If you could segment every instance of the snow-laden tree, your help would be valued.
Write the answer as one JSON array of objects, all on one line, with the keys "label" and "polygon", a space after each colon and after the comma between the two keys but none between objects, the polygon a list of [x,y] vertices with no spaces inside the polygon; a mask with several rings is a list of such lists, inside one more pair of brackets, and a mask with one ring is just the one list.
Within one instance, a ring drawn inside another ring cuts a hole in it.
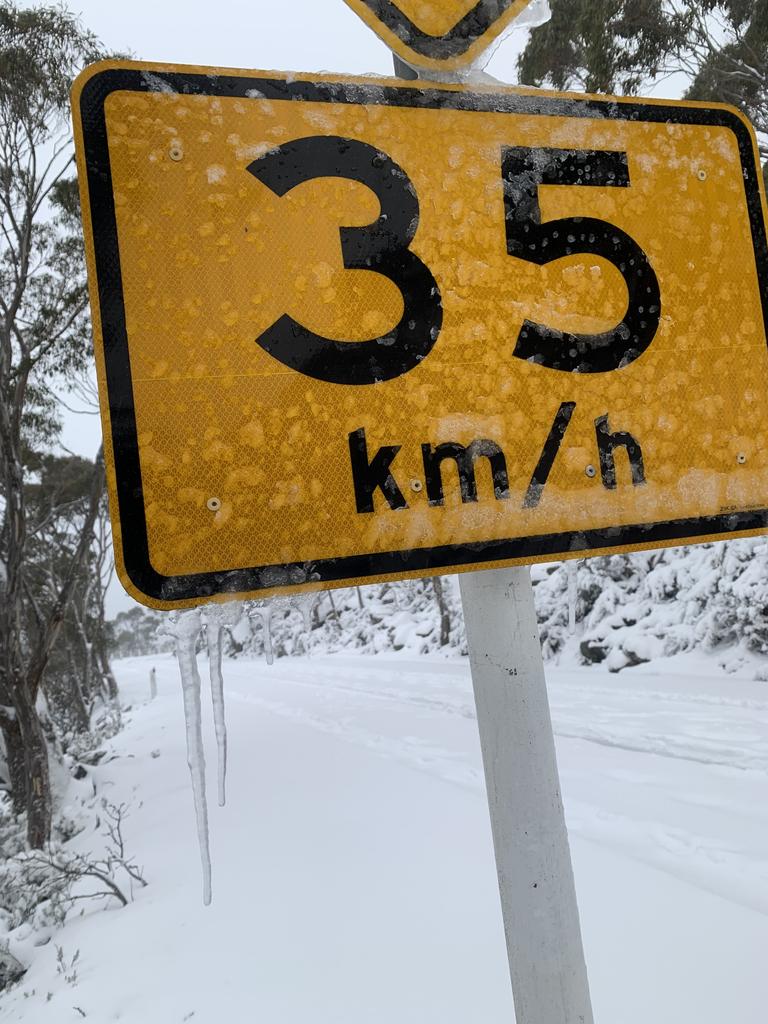
[{"label": "snow-laden tree", "polygon": [[[361,652],[406,651],[413,653],[442,652],[448,654],[467,653],[459,595],[454,576],[430,578],[346,588],[305,596],[299,603],[289,598],[270,601],[244,601],[242,618],[225,629],[225,652],[230,655],[265,655],[275,658],[350,650]],[[151,635],[157,628],[157,614],[133,611],[119,615],[114,624],[116,649],[142,653],[158,649],[157,642]],[[125,627],[129,622],[134,638],[128,636]]]},{"label": "snow-laden tree", "polygon": [[[589,559],[579,562],[576,571],[576,655],[584,664],[604,663],[615,672],[661,656],[670,656],[695,649],[714,652],[739,651],[750,657],[768,656],[768,539],[756,538]],[[569,569],[565,563],[538,570],[535,591],[544,656],[557,659],[569,644]]]},{"label": "snow-laden tree", "polygon": [[759,134],[763,159],[768,161],[768,0],[550,0],[552,19],[533,31],[519,62],[520,81],[534,85],[550,84],[556,88],[638,95],[658,81],[672,75],[684,75],[686,99],[724,102],[738,106],[750,117]]},{"label": "snow-laden tree", "polygon": [[66,534],[55,553],[56,572],[50,575],[51,591],[43,601],[35,587],[40,555],[39,539],[49,531],[52,518],[62,525],[61,508],[36,509],[29,490],[40,476],[32,467],[39,452],[49,447],[58,427],[57,394],[82,373],[91,352],[86,285],[69,122],[69,86],[78,69],[102,55],[98,43],[71,14],[58,7],[19,8],[5,0],[0,0],[0,377],[0,724],[15,809],[26,812],[28,841],[35,848],[45,843],[50,833],[52,812],[46,739],[37,708],[38,695],[56,640],[71,604],[81,569],[88,558],[103,491],[103,467],[100,459],[88,471],[88,478],[68,508]]},{"label": "snow-laden tree", "polygon": [[[106,590],[113,573],[113,561],[105,494],[100,504],[90,546],[77,572],[71,596],[42,680],[42,689],[56,731],[65,748],[73,736],[80,736],[91,729],[95,709],[107,702],[113,715],[116,711],[117,688],[108,660],[106,627],[104,611]],[[93,464],[77,456],[45,453],[30,458],[28,466],[36,478],[26,487],[27,507],[32,519],[40,525],[31,539],[28,563],[30,599],[28,609],[32,614],[25,627],[31,645],[35,644],[39,622],[44,621],[51,604],[57,600],[63,580],[70,574],[73,554],[79,542],[78,529],[91,492]]]}]

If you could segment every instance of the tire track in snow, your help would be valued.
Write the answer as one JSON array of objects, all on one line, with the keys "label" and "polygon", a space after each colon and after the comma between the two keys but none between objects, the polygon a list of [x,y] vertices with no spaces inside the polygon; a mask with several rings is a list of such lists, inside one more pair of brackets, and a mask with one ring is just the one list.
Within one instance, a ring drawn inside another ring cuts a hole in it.
[{"label": "tire track in snow", "polygon": [[337,737],[348,743],[365,748],[383,757],[400,761],[418,770],[424,771],[447,782],[474,789],[482,786],[482,773],[445,750],[412,736],[396,740],[356,726],[343,717],[328,719],[281,702],[249,694],[230,693],[229,699],[260,708],[267,712]]},{"label": "tire track in snow", "polygon": [[[768,726],[762,751],[746,753],[740,746],[709,744],[705,750],[695,744],[702,744],[702,738],[671,736],[650,732],[644,735],[634,728],[629,736],[624,731],[617,733],[608,727],[576,725],[561,721],[576,709],[573,701],[563,703],[563,693],[580,697],[609,696],[615,700],[633,699],[638,701],[644,696],[640,691],[612,690],[605,688],[583,688],[554,683],[549,686],[554,733],[557,737],[581,741],[632,752],[707,765],[768,774]],[[330,689],[335,692],[375,701],[435,711],[472,720],[476,718],[473,699],[428,696],[387,686],[378,686],[374,689],[359,685],[350,685],[338,682],[339,671],[321,670],[315,674],[324,678],[322,683],[290,672],[281,672],[281,682],[303,687]],[[708,700],[684,701],[684,694],[672,694],[669,702],[677,704],[689,703],[712,707],[729,707],[740,710],[751,709],[749,702]],[[656,690],[647,695],[646,703],[657,701]],[[383,669],[368,673],[369,678],[387,674]],[[601,707],[592,706],[589,711],[599,718]],[[615,711],[603,705],[603,711],[615,716]],[[464,677],[450,676],[458,681],[466,684]],[[656,713],[655,707],[645,713],[649,717]],[[768,706],[755,703],[759,707],[768,711]],[[722,719],[715,723],[722,730]]]},{"label": "tire track in snow", "polygon": [[[469,763],[469,750],[452,752],[413,734],[390,736],[358,724],[354,717],[377,707],[403,711],[427,711],[466,721],[476,718],[471,694],[434,693],[448,681],[467,690],[467,676],[400,671],[406,689],[391,686],[395,665],[362,671],[356,666],[323,666],[310,662],[305,664],[306,675],[295,667],[280,669],[269,677],[279,687],[295,688],[301,705],[229,688],[231,699],[328,734],[448,782],[484,794],[484,782],[480,766]],[[569,829],[573,835],[655,868],[710,893],[768,915],[768,865],[764,859],[730,847],[716,839],[648,819],[628,815],[579,799],[567,801]],[[555,731],[558,736],[632,754],[655,755],[703,766],[766,773],[765,759],[730,746],[717,756],[695,748],[695,738],[663,735],[637,736],[636,710],[627,715],[633,735],[619,735],[588,725],[558,724],[558,702],[571,694],[578,699],[563,710],[567,713],[621,716],[621,708],[585,704],[584,697],[604,694],[621,703],[629,694],[625,690],[553,684]],[[309,691],[324,707],[310,711],[300,693]],[[706,699],[692,702],[708,708],[724,707],[720,701]],[[655,714],[656,694],[651,690],[645,702],[653,705],[647,717]],[[745,702],[732,700],[726,706],[744,712]],[[683,704],[683,694],[676,694],[666,703]],[[414,692],[419,683],[433,691],[429,694]],[[630,699],[643,697],[641,691],[630,691]]]}]

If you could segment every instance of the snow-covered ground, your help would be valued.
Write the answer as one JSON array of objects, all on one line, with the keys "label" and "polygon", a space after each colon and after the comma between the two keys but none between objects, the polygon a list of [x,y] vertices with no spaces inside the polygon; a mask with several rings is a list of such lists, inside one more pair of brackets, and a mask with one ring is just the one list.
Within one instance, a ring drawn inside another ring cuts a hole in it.
[{"label": "snow-covered ground", "polygon": [[[129,851],[144,867],[149,884],[125,910],[87,911],[38,951],[22,983],[0,997],[0,1021],[49,1024],[86,1020],[132,1024],[251,1024],[378,1024],[504,1024],[514,1019],[467,662],[433,657],[337,656],[281,660],[271,668],[256,660],[224,663],[230,758],[227,807],[216,808],[216,751],[210,714],[206,721],[214,904],[202,906],[200,865],[187,766],[178,671],[172,656],[130,659],[116,664],[130,723],[110,744],[118,757],[92,770],[101,794],[133,805],[124,829]],[[768,1003],[768,684],[726,676],[704,656],[685,656],[612,675],[597,669],[547,669],[597,1024],[766,1024]],[[55,942],[68,962],[80,950],[75,979],[57,972]],[[156,665],[160,697],[149,703],[149,669]],[[80,834],[72,844],[86,850],[94,837]]]}]

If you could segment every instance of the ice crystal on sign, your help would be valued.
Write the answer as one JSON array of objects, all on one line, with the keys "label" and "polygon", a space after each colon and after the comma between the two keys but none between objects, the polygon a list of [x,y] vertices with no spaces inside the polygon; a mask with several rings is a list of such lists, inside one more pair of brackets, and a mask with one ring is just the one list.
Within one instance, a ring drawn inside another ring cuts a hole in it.
[{"label": "ice crystal on sign", "polygon": [[512,29],[521,28],[526,28],[530,29],[538,27],[550,21],[552,16],[550,7],[549,0],[534,0],[530,5],[519,14],[512,24]]},{"label": "ice crystal on sign", "polygon": [[207,169],[206,173],[208,182],[212,184],[220,183],[226,175],[226,169],[220,165],[210,165]]}]

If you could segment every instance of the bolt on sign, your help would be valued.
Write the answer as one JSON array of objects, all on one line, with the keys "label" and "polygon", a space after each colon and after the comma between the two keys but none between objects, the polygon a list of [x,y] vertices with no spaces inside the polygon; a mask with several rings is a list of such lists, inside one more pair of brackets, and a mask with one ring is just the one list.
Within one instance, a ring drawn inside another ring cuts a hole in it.
[{"label": "bolt on sign", "polygon": [[348,4],[385,43],[407,63],[434,70],[454,70],[474,61],[529,4],[532,0],[345,0]]},{"label": "bolt on sign", "polygon": [[134,597],[155,607],[176,607],[221,594],[263,594],[755,534],[768,525],[768,252],[754,136],[745,119],[728,107],[372,80],[117,63],[89,68],[74,87],[75,124],[114,535],[121,580]]}]

